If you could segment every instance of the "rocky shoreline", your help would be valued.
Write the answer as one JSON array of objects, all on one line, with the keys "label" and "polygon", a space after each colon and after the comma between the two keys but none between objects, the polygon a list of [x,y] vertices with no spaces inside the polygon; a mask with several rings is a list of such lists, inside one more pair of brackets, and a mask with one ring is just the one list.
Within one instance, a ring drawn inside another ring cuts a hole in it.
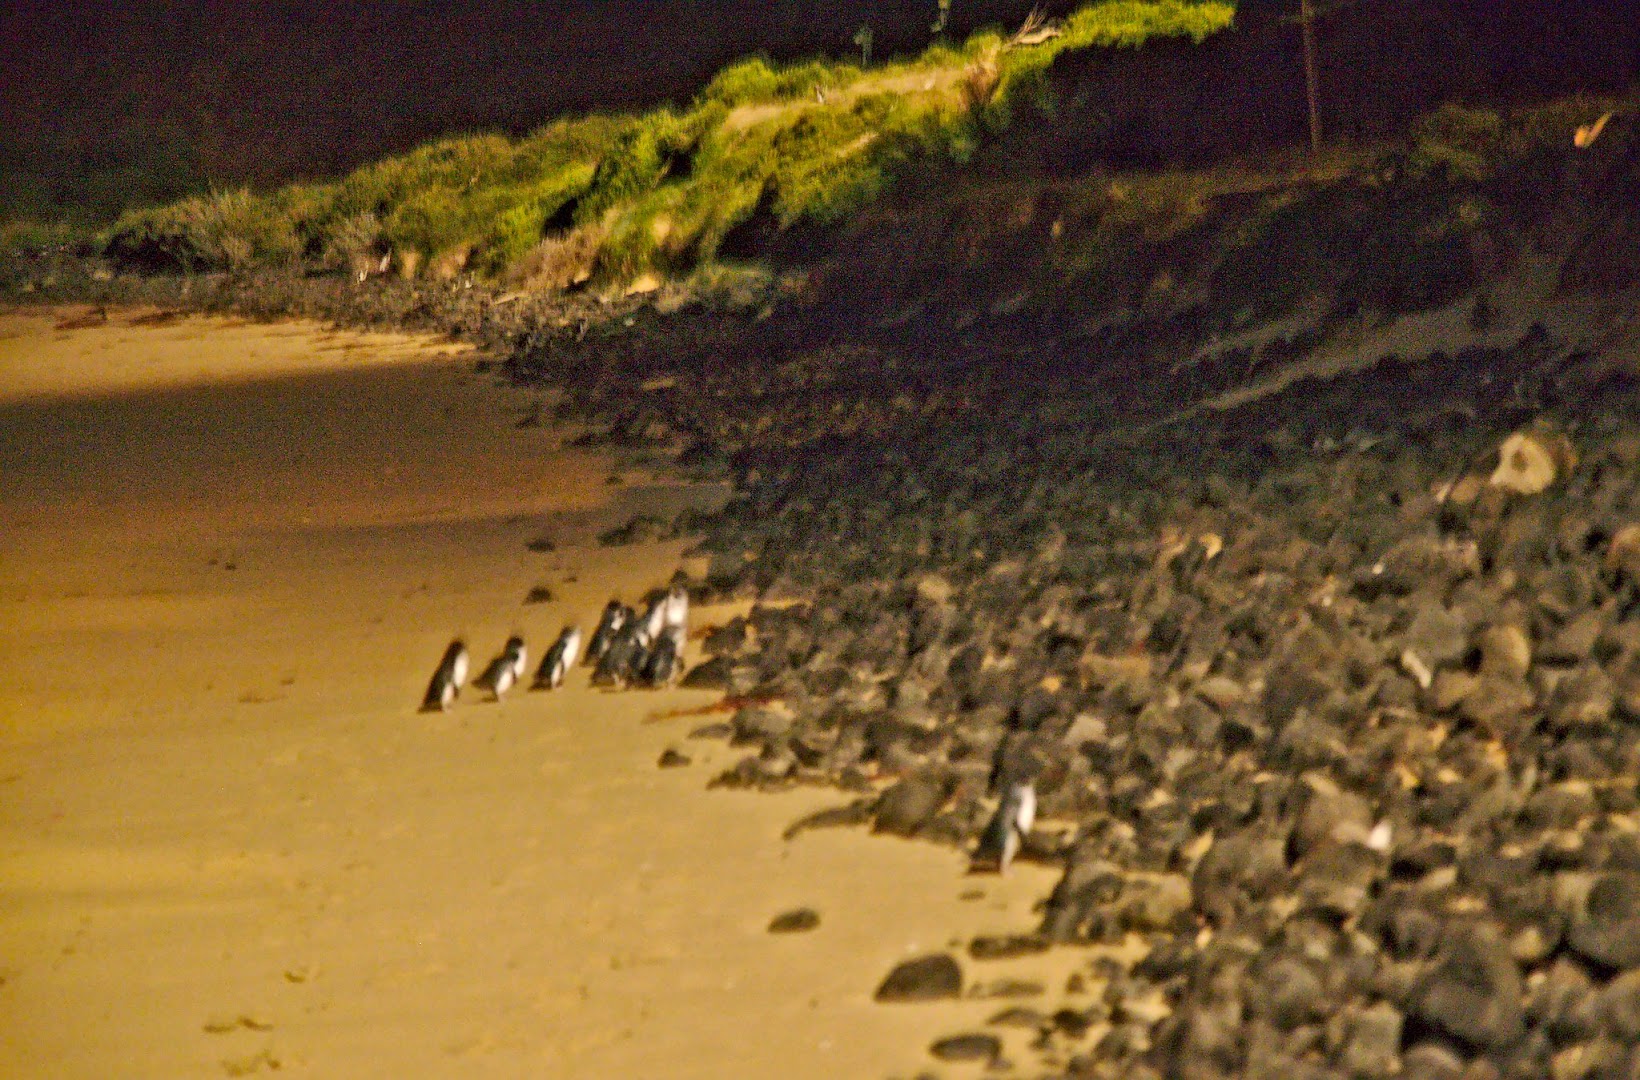
[{"label": "rocky shoreline", "polygon": [[[841,805],[793,828],[852,823],[941,843],[971,846],[989,815],[997,774],[1034,778],[1042,819],[1021,857],[1065,864],[1034,937],[970,942],[970,958],[1141,935],[1148,951],[1132,968],[1100,967],[1109,987],[1092,1007],[1003,1010],[995,1022],[1037,1027],[1035,1074],[1100,1077],[1607,1077],[1640,1069],[1640,374],[1633,362],[1532,331],[1512,345],[1382,362],[1330,380],[1305,380],[1229,411],[1185,410],[1225,380],[1070,357],[955,350],[806,317],[697,309],[662,321],[641,301],[542,311],[453,288],[428,301],[401,290],[252,289],[227,281],[169,301],[258,315],[298,314],[446,329],[487,343],[509,377],[561,388],[560,414],[594,424],[593,439],[732,477],[738,494],[720,514],[677,522],[711,559],[695,598],[756,600],[750,616],[715,631],[690,679],[745,701],[730,723],[701,731],[747,747],[746,757],[714,782],[743,787],[836,786]],[[1531,493],[1492,481],[1504,441],[1518,431],[1556,449],[1553,481]],[[949,1041],[940,1057],[984,1059],[995,1039]]]},{"label": "rocky shoreline", "polygon": [[[723,733],[750,751],[715,782],[742,787],[834,784],[856,800],[794,827],[870,822],[876,830],[969,846],[987,821],[997,774],[1034,777],[1044,818],[1024,856],[1066,864],[1036,937],[1005,948],[1145,937],[1150,951],[1090,1008],[1037,1015],[1041,1070],[1072,1077],[1573,1077],[1629,1075],[1640,1062],[1640,817],[1635,778],[1640,764],[1640,380],[1631,362],[1580,351],[1535,330],[1512,346],[1395,361],[1325,382],[1307,380],[1229,412],[1203,411],[1171,425],[1144,423],[1189,400],[1165,379],[1112,393],[1119,371],[1018,371],[999,361],[915,362],[869,347],[671,357],[643,349],[569,365],[558,348],[515,355],[513,371],[568,387],[570,408],[603,418],[611,442],[670,441],[732,470],[740,495],[706,528],[704,596],[759,600],[750,617],[715,634],[693,679],[749,701]],[[1515,432],[1555,449],[1552,482],[1513,485],[1505,442]]]}]

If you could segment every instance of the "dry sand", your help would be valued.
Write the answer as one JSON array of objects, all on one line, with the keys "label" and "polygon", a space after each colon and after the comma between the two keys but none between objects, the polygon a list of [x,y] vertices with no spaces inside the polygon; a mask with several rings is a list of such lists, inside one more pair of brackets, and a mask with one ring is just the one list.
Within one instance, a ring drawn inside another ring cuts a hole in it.
[{"label": "dry sand", "polygon": [[[779,838],[794,817],[843,798],[814,789],[772,796],[704,789],[739,751],[684,738],[694,719],[645,722],[658,713],[711,703],[709,693],[594,692],[578,670],[566,690],[485,703],[470,693],[447,715],[416,712],[428,674],[451,634],[465,634],[480,664],[515,630],[539,650],[566,620],[589,622],[612,593],[632,598],[679,566],[680,544],[602,550],[594,535],[633,513],[718,494],[674,486],[606,483],[614,464],[596,453],[561,449],[561,432],[517,425],[539,395],[495,384],[447,342],[129,312],[0,313],[0,1075],[10,1078],[215,1077],[275,1072],[320,1077],[874,1077],[920,1072],[931,1039],[976,1028],[1005,1001],[889,1006],[871,1002],[872,989],[896,961],[976,934],[1027,931],[1055,872],[1021,865],[1006,878],[965,878],[959,852],[842,830]],[[1062,949],[1035,960],[966,965],[969,982],[1020,976],[1049,984],[1036,1008],[1089,1003],[1061,989],[1088,954]],[[820,911],[818,930],[769,935],[769,918],[799,904]],[[660,771],[655,760],[668,745],[685,749],[694,765]],[[945,1076],[978,1075],[975,1066],[937,1066]],[[557,598],[525,606],[536,584]],[[1009,1056],[1030,1059],[1015,1032]],[[526,549],[545,534],[556,552]]]}]

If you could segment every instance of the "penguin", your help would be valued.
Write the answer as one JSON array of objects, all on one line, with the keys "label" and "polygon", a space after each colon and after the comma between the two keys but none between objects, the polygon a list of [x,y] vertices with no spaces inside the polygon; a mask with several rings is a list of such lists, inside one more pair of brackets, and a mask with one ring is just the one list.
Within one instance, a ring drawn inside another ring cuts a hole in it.
[{"label": "penguin", "polygon": [[1010,783],[996,811],[983,833],[974,854],[970,872],[989,870],[1004,874],[1034,824],[1036,809],[1036,799],[1033,783],[1026,781]]},{"label": "penguin", "polygon": [[456,639],[449,644],[431,679],[420,711],[442,711],[450,708],[466,680],[469,668],[469,654],[463,641]]},{"label": "penguin", "polygon": [[668,592],[664,602],[663,621],[663,629],[676,628],[686,637],[689,600],[687,589],[681,584],[675,584]]},{"label": "penguin", "polygon": [[575,664],[581,645],[581,631],[577,626],[569,625],[564,628],[559,637],[545,655],[536,673],[533,689],[555,689],[562,685],[568,670]]},{"label": "penguin", "polygon": [[681,659],[685,638],[682,627],[669,625],[663,629],[659,638],[644,660],[643,679],[647,685],[658,688],[671,685],[682,673]]},{"label": "penguin", "polygon": [[642,628],[641,621],[634,618],[626,620],[598,661],[592,676],[593,685],[625,687],[642,669],[647,646],[641,641]]},{"label": "penguin", "polygon": [[490,692],[494,700],[499,701],[521,678],[526,668],[527,655],[523,639],[515,635],[509,638],[501,653],[494,658],[475,682],[477,686]]},{"label": "penguin", "polygon": [[666,624],[667,604],[667,594],[657,594],[652,597],[639,626],[639,641],[642,648],[646,651],[657,642]]},{"label": "penguin", "polygon": [[632,611],[617,599],[611,599],[606,606],[584,654],[583,663],[588,666],[596,665],[600,661],[620,630],[632,618]]}]

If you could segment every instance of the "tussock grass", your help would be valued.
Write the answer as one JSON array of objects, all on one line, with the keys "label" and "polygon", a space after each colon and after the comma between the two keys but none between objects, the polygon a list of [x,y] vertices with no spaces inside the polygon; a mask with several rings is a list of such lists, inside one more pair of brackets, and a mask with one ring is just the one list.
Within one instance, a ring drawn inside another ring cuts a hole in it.
[{"label": "tussock grass", "polygon": [[1229,24],[1233,6],[1211,0],[1105,0],[1073,13],[1058,36],[1030,48],[1015,48],[997,31],[981,32],[957,49],[939,45],[911,60],[868,69],[823,59],[782,66],[754,56],[723,69],[685,109],[558,121],[520,140],[485,134],[441,140],[326,183],[292,185],[262,197],[240,190],[124,214],[106,234],[106,252],[121,263],[149,270],[235,270],[300,261],[311,269],[366,275],[387,266],[406,276],[470,273],[557,289],[583,279],[612,290],[653,274],[680,275],[709,264],[735,227],[765,213],[779,230],[801,223],[834,226],[877,198],[908,164],[924,160],[964,162],[989,128],[1007,124],[1013,95],[1042,92],[1040,74],[1066,48],[1135,46],[1156,35],[1203,37]]}]

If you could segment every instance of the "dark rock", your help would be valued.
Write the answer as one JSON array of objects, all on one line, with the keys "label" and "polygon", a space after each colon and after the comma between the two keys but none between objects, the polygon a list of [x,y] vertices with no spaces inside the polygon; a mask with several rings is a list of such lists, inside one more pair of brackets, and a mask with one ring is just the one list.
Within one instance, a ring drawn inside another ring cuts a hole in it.
[{"label": "dark rock", "polygon": [[1611,719],[1616,705],[1616,689],[1611,679],[1601,667],[1589,663],[1557,681],[1549,697],[1546,714],[1552,727],[1561,731],[1596,729]]},{"label": "dark rock", "polygon": [[1617,696],[1617,704],[1626,719],[1632,722],[1640,722],[1640,653],[1625,661],[1613,674],[1614,690]]},{"label": "dark rock", "polygon": [[727,657],[718,656],[709,659],[691,668],[678,683],[681,687],[691,689],[730,690],[734,683],[734,667]]},{"label": "dark rock", "polygon": [[1124,883],[1119,904],[1120,915],[1127,929],[1143,932],[1158,931],[1177,931],[1184,927],[1191,913],[1193,900],[1190,880],[1179,874],[1154,874],[1129,879]]},{"label": "dark rock", "polygon": [[1354,918],[1366,908],[1372,891],[1384,872],[1384,860],[1380,854],[1359,843],[1330,843],[1310,854],[1299,869],[1298,895],[1303,907],[1341,919]]},{"label": "dark rock", "polygon": [[1539,649],[1538,656],[1545,663],[1576,664],[1589,657],[1610,621],[1609,616],[1597,610],[1581,612],[1562,625]]},{"label": "dark rock", "polygon": [[880,1002],[917,1002],[956,998],[962,995],[962,975],[960,966],[954,958],[946,954],[933,954],[901,963],[892,970],[875,992],[874,999]]},{"label": "dark rock", "polygon": [[876,807],[873,831],[903,836],[914,836],[934,818],[946,801],[950,793],[949,786],[942,776],[918,775],[904,778],[882,793]]},{"label": "dark rock", "polygon": [[1308,775],[1306,779],[1309,793],[1289,840],[1293,855],[1301,858],[1313,849],[1329,844],[1365,840],[1374,823],[1372,807],[1363,796],[1340,788],[1333,782],[1318,775]]},{"label": "dark rock", "polygon": [[1458,714],[1482,727],[1490,734],[1501,737],[1511,733],[1535,704],[1535,696],[1524,685],[1489,676],[1480,676],[1463,697],[1458,707]]},{"label": "dark rock", "polygon": [[1462,1080],[1465,1074],[1465,1060],[1456,1049],[1445,1043],[1434,1041],[1424,1041],[1413,1045],[1402,1054],[1401,1080]]},{"label": "dark rock", "polygon": [[1020,1006],[1014,1006],[997,1013],[986,1020],[987,1024],[996,1026],[1035,1029],[1039,1030],[1048,1026],[1048,1017],[1039,1010]]},{"label": "dark rock", "polygon": [[1197,863],[1191,881],[1194,907],[1222,927],[1234,922],[1236,911],[1248,902],[1265,897],[1289,876],[1285,856],[1285,844],[1280,836],[1250,829],[1218,838]]},{"label": "dark rock", "polygon": [[991,1034],[977,1033],[952,1036],[939,1039],[930,1046],[931,1055],[941,1060],[954,1062],[993,1061],[999,1057],[1002,1047],[1000,1039]]},{"label": "dark rock", "polygon": [[1631,1046],[1640,1041],[1640,969],[1620,974],[1599,991],[1594,1007],[1603,1022],[1606,1032],[1613,1038]]},{"label": "dark rock", "polygon": [[737,711],[732,720],[733,734],[732,742],[737,745],[765,743],[782,738],[790,731],[794,721],[792,716],[780,711],[759,706],[748,706]]},{"label": "dark rock", "polygon": [[726,739],[731,737],[733,733],[733,727],[728,722],[712,722],[694,727],[686,737],[694,739]]},{"label": "dark rock", "polygon": [[1310,965],[1294,957],[1283,956],[1264,966],[1255,975],[1249,995],[1250,1005],[1280,1030],[1288,1031],[1318,1019],[1326,1003],[1322,980]]},{"label": "dark rock", "polygon": [[1570,923],[1566,941],[1578,954],[1604,968],[1622,970],[1640,967],[1640,876],[1631,871],[1605,874],[1595,879]]},{"label": "dark rock", "polygon": [[660,756],[657,763],[659,768],[668,768],[688,766],[693,760],[674,748],[668,747]]},{"label": "dark rock", "polygon": [[1122,878],[1111,864],[1098,856],[1091,847],[1077,851],[1050,895],[1046,904],[1041,933],[1051,941],[1069,941],[1084,933],[1093,914],[1121,894],[1123,886]]},{"label": "dark rock", "polygon": [[1047,951],[1049,943],[1045,938],[1034,935],[1014,935],[1010,936],[982,936],[974,938],[969,945],[969,953],[972,959],[979,961],[1016,958],[1021,956],[1034,955]]},{"label": "dark rock", "polygon": [[1086,1011],[1067,1008],[1062,1008],[1055,1011],[1048,1020],[1053,1029],[1071,1039],[1079,1039],[1084,1038],[1098,1018],[1097,1011]]},{"label": "dark rock", "polygon": [[1591,979],[1578,963],[1568,957],[1560,957],[1548,966],[1533,992],[1528,1005],[1528,1015],[1535,1026],[1548,1032],[1551,1038],[1561,1044],[1585,1042],[1594,1038],[1606,1022]]},{"label": "dark rock", "polygon": [[743,650],[748,640],[747,621],[744,616],[737,616],[722,626],[709,627],[702,641],[702,650],[711,657],[732,656]]},{"label": "dark rock", "polygon": [[784,912],[774,917],[767,928],[770,933],[789,933],[809,931],[817,927],[820,921],[819,914],[810,908],[804,907]]},{"label": "dark rock", "polygon": [[1453,921],[1445,926],[1432,969],[1415,992],[1411,1011],[1422,1020],[1470,1046],[1491,1050],[1505,1050],[1524,1035],[1523,984],[1518,966],[1495,929],[1484,922]]},{"label": "dark rock", "polygon": [[1463,617],[1434,602],[1421,604],[1402,637],[1403,647],[1416,655],[1429,671],[1456,663],[1463,658],[1469,647],[1470,629]]},{"label": "dark rock", "polygon": [[1309,664],[1298,660],[1275,664],[1267,674],[1264,701],[1266,714],[1272,725],[1278,729],[1290,721],[1300,709],[1312,709],[1324,702],[1332,691],[1332,684]]},{"label": "dark rock", "polygon": [[1352,1076],[1372,1079],[1391,1076],[1400,1071],[1400,1055],[1404,1026],[1403,1014],[1387,1002],[1378,1002],[1349,1015],[1345,1023],[1345,1040],[1339,1061]]}]

